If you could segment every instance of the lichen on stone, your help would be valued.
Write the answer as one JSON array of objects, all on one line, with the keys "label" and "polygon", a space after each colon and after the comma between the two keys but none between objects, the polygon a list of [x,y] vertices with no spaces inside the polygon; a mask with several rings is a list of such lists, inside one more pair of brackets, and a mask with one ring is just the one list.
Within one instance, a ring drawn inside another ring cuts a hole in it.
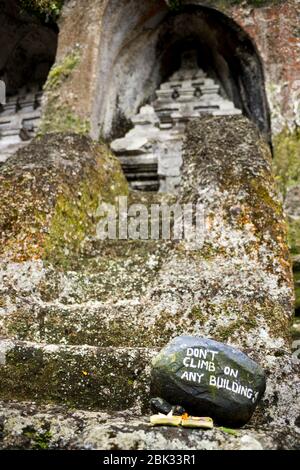
[{"label": "lichen on stone", "polygon": [[288,189],[300,184],[300,129],[291,130],[286,128],[273,137],[274,153],[274,170],[279,190],[285,199]]},{"label": "lichen on stone", "polygon": [[50,20],[48,19],[56,20],[60,13],[64,4],[64,0],[20,0],[20,7],[29,13],[36,15],[43,19]]}]

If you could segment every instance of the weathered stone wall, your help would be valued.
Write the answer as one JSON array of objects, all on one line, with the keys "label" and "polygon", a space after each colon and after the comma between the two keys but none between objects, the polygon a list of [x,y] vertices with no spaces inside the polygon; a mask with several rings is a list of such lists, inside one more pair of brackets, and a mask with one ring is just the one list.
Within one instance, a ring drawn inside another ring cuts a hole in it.
[{"label": "weathered stone wall", "polygon": [[[267,146],[260,138],[254,127],[246,119],[238,117],[216,118],[207,117],[188,126],[183,168],[183,183],[182,196],[184,201],[197,201],[203,204],[206,222],[205,242],[201,253],[217,254],[218,262],[211,267],[214,280],[215,295],[212,291],[208,296],[221,307],[222,314],[234,315],[239,310],[238,319],[226,322],[223,340],[236,337],[237,342],[244,337],[243,341],[250,336],[261,344],[268,344],[267,336],[276,337],[275,329],[288,331],[293,309],[293,292],[290,260],[286,242],[286,227],[283,212],[276,195],[276,190],[271,170],[271,156]],[[231,264],[233,277],[227,263]],[[285,327],[281,322],[284,317],[286,322]],[[268,317],[271,312],[270,323]]]},{"label": "weathered stone wall", "polygon": [[[292,127],[300,123],[300,37],[299,28],[300,6],[298,0],[289,0],[285,1],[279,0],[246,1],[224,0],[197,0],[191,3],[204,5],[219,9],[235,20],[250,36],[256,45],[263,62],[266,82],[266,88],[272,116],[272,131],[277,133],[287,126]],[[183,0],[183,5],[191,2]]]},{"label": "weathered stone wall", "polygon": [[[296,0],[283,1],[279,0],[260,1],[200,0],[193,2],[220,9],[232,18],[247,31],[256,45],[263,62],[268,98],[271,109],[273,133],[277,133],[286,126],[294,127],[295,123],[300,124],[300,55],[299,51],[300,43],[299,23],[300,11],[300,3]],[[183,4],[189,2],[183,0]]]},{"label": "weathered stone wall", "polygon": [[[88,133],[90,129],[90,120],[95,92],[95,86],[97,78],[97,62],[100,43],[101,21],[104,6],[102,1],[90,0],[83,2],[78,0],[65,3],[59,22],[60,31],[56,63],[53,68],[50,76],[50,80],[46,85],[46,89],[44,105],[45,115],[41,128],[42,133],[57,131],[65,131],[69,130],[81,133]],[[51,80],[52,76],[56,77],[55,83]],[[68,67],[71,61],[72,67]]]}]

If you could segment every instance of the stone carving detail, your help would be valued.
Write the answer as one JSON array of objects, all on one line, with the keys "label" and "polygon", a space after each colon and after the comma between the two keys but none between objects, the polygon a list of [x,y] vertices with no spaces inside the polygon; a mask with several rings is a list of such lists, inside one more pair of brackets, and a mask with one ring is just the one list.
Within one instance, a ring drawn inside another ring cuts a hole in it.
[{"label": "stone carving detail", "polygon": [[142,107],[139,113],[132,120],[134,127],[127,133],[125,137],[112,142],[111,148],[119,157],[126,175],[133,189],[166,191],[175,193],[180,181],[180,169],[182,162],[182,147],[185,125],[189,120],[197,118],[204,113],[215,115],[228,115],[241,114],[240,110],[236,108],[232,102],[222,97],[220,93],[220,86],[212,79],[207,77],[205,73],[197,65],[196,51],[188,51],[182,55],[180,69],[171,76],[168,81],[162,84],[156,92],[157,99],[150,105]]},{"label": "stone carving detail", "polygon": [[0,164],[6,161],[9,156],[10,156],[20,148],[25,145],[34,137],[40,121],[41,113],[41,104],[42,92],[33,89],[29,92],[25,90],[21,90],[17,96],[7,98],[6,104],[0,107]]}]

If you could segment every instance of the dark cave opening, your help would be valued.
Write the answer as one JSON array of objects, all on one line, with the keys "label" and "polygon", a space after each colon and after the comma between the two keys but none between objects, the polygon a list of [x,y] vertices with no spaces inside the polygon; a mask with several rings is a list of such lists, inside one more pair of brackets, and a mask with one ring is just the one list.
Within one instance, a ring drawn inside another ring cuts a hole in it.
[{"label": "dark cave opening", "polygon": [[164,22],[164,26],[161,31],[157,45],[157,57],[160,57],[161,69],[161,75],[163,79],[170,75],[178,66],[178,57],[181,51],[193,47],[198,51],[198,64],[206,73],[220,84],[223,95],[234,102],[235,106],[242,110],[244,114],[257,124],[258,128],[266,135],[270,135],[270,116],[265,91],[263,68],[256,48],[249,36],[232,20],[218,11],[203,7],[190,6],[185,7],[182,11],[175,14],[169,14]]}]

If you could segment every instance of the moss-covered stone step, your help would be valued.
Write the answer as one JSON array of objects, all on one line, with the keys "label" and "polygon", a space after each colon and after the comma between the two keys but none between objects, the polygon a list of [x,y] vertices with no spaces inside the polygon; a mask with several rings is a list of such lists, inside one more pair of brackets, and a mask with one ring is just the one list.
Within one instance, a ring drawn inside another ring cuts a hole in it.
[{"label": "moss-covered stone step", "polygon": [[21,341],[29,341],[54,344],[85,345],[103,347],[161,347],[165,345],[168,340],[176,334],[183,333],[191,329],[197,320],[196,315],[194,320],[180,311],[178,315],[169,312],[153,308],[144,300],[146,299],[123,300],[115,303],[109,303],[94,301],[74,305],[54,304],[41,308],[34,306],[27,309],[22,308],[16,310],[2,318],[0,324],[0,334]]},{"label": "moss-covered stone step", "polygon": [[63,346],[24,342],[18,342],[2,338],[0,342],[0,399],[32,400],[40,402],[49,402],[58,403],[90,410],[120,410],[136,407],[143,409],[148,406],[149,394],[149,383],[150,361],[157,351],[144,348],[98,348],[86,346]]}]

